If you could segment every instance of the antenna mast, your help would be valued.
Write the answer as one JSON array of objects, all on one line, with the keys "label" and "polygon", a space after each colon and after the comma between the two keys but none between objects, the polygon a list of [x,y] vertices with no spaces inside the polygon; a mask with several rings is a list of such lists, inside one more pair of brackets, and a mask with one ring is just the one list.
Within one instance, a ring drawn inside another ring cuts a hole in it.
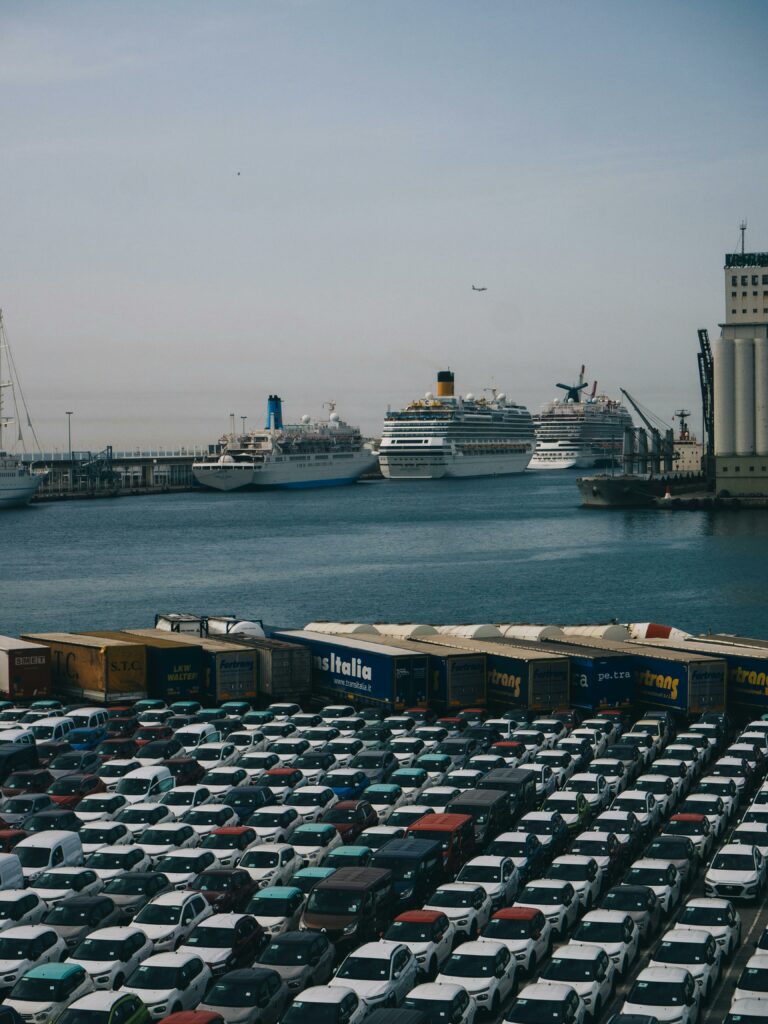
[{"label": "antenna mast", "polygon": [[740,223],[739,229],[741,234],[741,255],[743,256],[745,252],[745,234],[747,227],[747,221],[745,217]]}]

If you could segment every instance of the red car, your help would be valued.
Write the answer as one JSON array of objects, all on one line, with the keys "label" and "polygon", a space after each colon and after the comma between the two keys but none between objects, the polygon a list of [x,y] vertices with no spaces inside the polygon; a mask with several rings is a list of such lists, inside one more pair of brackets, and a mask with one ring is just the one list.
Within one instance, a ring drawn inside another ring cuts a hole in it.
[{"label": "red car", "polygon": [[139,728],[132,737],[139,747],[155,740],[169,739],[173,737],[173,730],[168,726],[160,725],[162,726],[144,726]]},{"label": "red car", "polygon": [[196,876],[189,885],[190,889],[199,891],[211,905],[216,913],[242,913],[252,897],[259,890],[259,884],[246,870],[236,869],[211,869],[203,872]]},{"label": "red car", "polygon": [[7,828],[2,828],[0,831],[0,852],[5,853],[12,852],[17,843],[31,835],[23,829]]},{"label": "red car", "polygon": [[85,796],[106,791],[106,787],[101,778],[95,775],[87,775],[73,774],[59,777],[48,788],[47,793],[60,808],[74,809]]},{"label": "red car", "polygon": [[448,730],[449,736],[462,733],[468,727],[468,723],[465,719],[454,716],[443,717],[438,718],[435,724]]},{"label": "red car", "polygon": [[223,1018],[220,1014],[208,1011],[179,1011],[163,1018],[159,1022],[159,1024],[224,1024]]},{"label": "red car", "polygon": [[351,800],[349,801],[341,801],[325,812],[320,819],[321,823],[330,823],[336,828],[345,844],[351,844],[365,829],[378,825],[378,816],[368,800]]},{"label": "red car", "polygon": [[176,786],[196,785],[200,783],[206,772],[206,770],[199,762],[192,758],[184,757],[173,757],[162,761],[160,766],[167,767],[174,777]]}]

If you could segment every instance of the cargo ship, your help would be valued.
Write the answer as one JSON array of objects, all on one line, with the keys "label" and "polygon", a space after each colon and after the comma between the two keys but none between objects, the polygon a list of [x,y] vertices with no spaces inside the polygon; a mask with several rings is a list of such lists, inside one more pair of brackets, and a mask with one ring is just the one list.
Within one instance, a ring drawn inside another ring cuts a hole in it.
[{"label": "cargo ship", "polygon": [[412,402],[400,411],[387,411],[379,451],[379,461],[382,474],[386,479],[401,480],[509,475],[522,472],[528,467],[535,445],[533,420],[527,408],[509,400],[505,394],[492,389],[490,398],[476,398],[471,392],[462,397],[454,394],[454,374],[448,370],[438,372],[436,395],[428,392],[423,399]]},{"label": "cargo ship", "polygon": [[584,379],[585,368],[582,364],[578,382],[574,384],[559,384],[555,385],[566,392],[565,397],[555,399],[543,406],[539,414],[533,417],[536,434],[536,448],[528,468],[561,470],[573,468],[612,467],[620,463],[625,428],[633,426],[631,415],[623,404],[603,394],[597,394],[597,381],[594,385],[591,396],[585,399],[581,393],[589,386]]},{"label": "cargo ship", "polygon": [[[3,432],[14,422],[13,418],[4,415],[4,392],[9,390],[14,410],[24,406],[23,395],[16,393],[18,383],[16,379],[15,369],[5,331],[2,314],[0,309],[0,509],[22,506],[28,504],[36,493],[44,479],[44,475],[33,473],[28,465],[19,458],[4,450]],[[20,429],[17,439],[22,440]],[[3,378],[7,372],[7,379]]]},{"label": "cargo ship", "polygon": [[346,424],[335,411],[335,403],[330,401],[328,421],[312,424],[308,416],[303,416],[300,424],[283,424],[281,398],[272,394],[268,400],[267,420],[264,430],[238,434],[234,430],[223,436],[213,448],[212,457],[192,463],[192,472],[196,481],[204,486],[221,491],[269,488],[298,489],[346,485],[354,483],[376,465],[376,454],[361,436],[359,429]]}]

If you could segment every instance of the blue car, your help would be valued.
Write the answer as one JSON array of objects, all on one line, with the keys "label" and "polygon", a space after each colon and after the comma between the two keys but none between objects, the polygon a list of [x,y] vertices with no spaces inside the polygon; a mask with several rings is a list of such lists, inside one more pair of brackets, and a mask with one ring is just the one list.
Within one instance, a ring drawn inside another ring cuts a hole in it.
[{"label": "blue car", "polygon": [[338,796],[340,801],[358,799],[363,793],[369,784],[369,779],[365,772],[355,769],[338,769],[332,770],[321,777],[319,785],[328,786]]},{"label": "blue car", "polygon": [[92,728],[76,728],[72,730],[67,734],[66,739],[70,746],[74,750],[94,750],[100,743],[109,738],[107,730],[101,727],[96,727]]}]

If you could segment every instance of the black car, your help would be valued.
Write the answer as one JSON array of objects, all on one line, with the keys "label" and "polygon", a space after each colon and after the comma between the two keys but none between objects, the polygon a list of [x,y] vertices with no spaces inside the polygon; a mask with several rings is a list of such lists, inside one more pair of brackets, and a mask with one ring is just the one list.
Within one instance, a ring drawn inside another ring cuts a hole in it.
[{"label": "black car", "polygon": [[130,919],[151,900],[162,893],[172,890],[173,887],[166,876],[159,871],[143,872],[126,871],[107,881],[102,893],[112,899],[118,908],[125,912]]},{"label": "black car", "polygon": [[79,750],[61,754],[54,758],[49,767],[50,772],[55,776],[74,773],[81,774],[98,774],[98,770],[102,764],[102,759],[95,751]]},{"label": "black car", "polygon": [[83,825],[81,819],[71,809],[53,808],[32,814],[24,823],[24,829],[29,833],[37,833],[48,830],[61,830],[79,832]]},{"label": "black car", "polygon": [[122,908],[118,907],[110,896],[98,895],[86,897],[78,896],[54,905],[44,916],[42,923],[54,929],[66,942],[68,950],[73,949],[88,934],[95,929],[113,926],[121,926],[126,924],[130,918]]},{"label": "black car", "polygon": [[264,784],[255,786],[241,786],[235,787],[225,796],[221,799],[221,803],[225,804],[233,808],[237,814],[240,824],[244,823],[256,810],[273,802],[271,791]]}]

